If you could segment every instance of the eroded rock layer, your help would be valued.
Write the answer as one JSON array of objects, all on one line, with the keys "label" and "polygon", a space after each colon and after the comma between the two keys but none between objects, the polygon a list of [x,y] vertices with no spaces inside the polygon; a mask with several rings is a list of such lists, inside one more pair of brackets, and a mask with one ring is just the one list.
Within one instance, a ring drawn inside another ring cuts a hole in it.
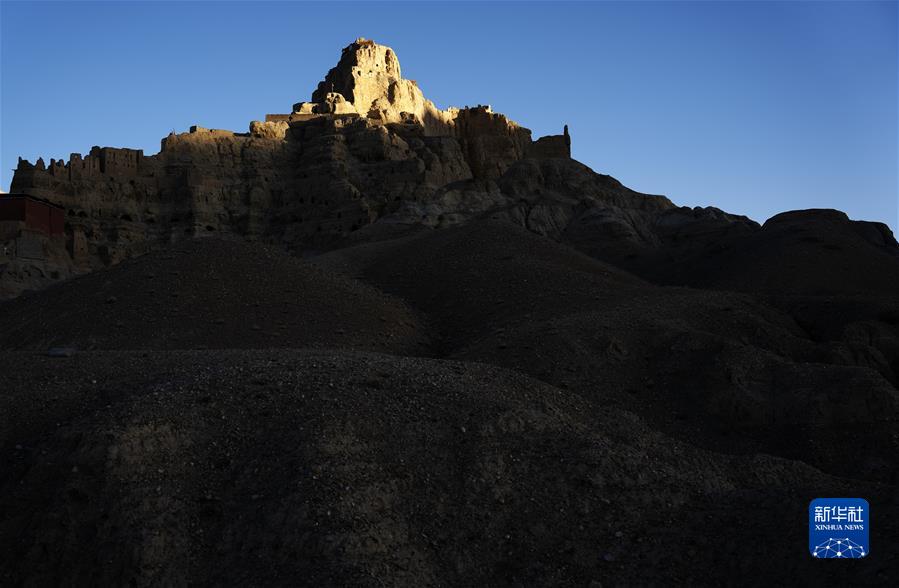
[{"label": "eroded rock layer", "polygon": [[[441,226],[496,210],[510,210],[534,200],[553,202],[545,209],[512,212],[541,231],[550,224],[556,233],[582,209],[582,196],[595,203],[597,194],[609,193],[607,180],[571,160],[569,133],[532,140],[530,131],[486,106],[441,110],[424,97],[416,82],[402,78],[395,51],[361,38],[344,49],[340,60],[313,92],[311,102],[296,103],[290,114],[267,115],[264,121],[253,121],[246,133],[192,127],[189,132],[166,136],[157,155],[146,155],[140,150],[94,146],[87,155],[72,153],[69,160],[19,161],[11,191],[44,199],[65,209],[65,238],[51,246],[55,267],[32,260],[28,274],[17,259],[8,259],[1,280],[5,285],[4,297],[66,277],[110,265],[157,245],[195,236],[231,234],[278,243],[293,251],[319,251],[411,224]],[[650,199],[614,185],[615,207],[664,209],[673,207],[665,198]],[[356,235],[358,231],[380,221],[379,227]],[[560,170],[546,178],[547,164]],[[586,186],[584,194],[570,194]],[[528,162],[524,171],[515,166]]]},{"label": "eroded rock layer", "polygon": [[[8,298],[71,276],[110,265],[159,245],[191,237],[228,235],[277,244],[294,253],[309,255],[347,245],[391,237],[422,227],[446,227],[481,217],[502,218],[657,282],[755,290],[761,283],[741,284],[726,275],[736,263],[783,265],[766,270],[801,276],[774,243],[771,256],[763,243],[796,233],[789,218],[761,227],[754,221],[713,208],[680,208],[664,197],[637,193],[571,159],[567,125],[563,133],[532,140],[530,131],[484,105],[442,110],[425,98],[417,83],[402,77],[398,57],[392,49],[361,38],[344,48],[338,64],[328,72],[307,101],[295,103],[289,114],[271,114],[250,123],[247,133],[191,127],[190,132],[166,136],[157,155],[145,155],[141,150],[93,147],[88,155],[72,154],[68,161],[19,161],[11,191],[41,198],[65,211],[65,234],[48,239],[20,224],[0,226],[0,298]],[[844,234],[873,252],[870,275],[887,286],[899,281],[895,268],[899,247],[885,224],[852,222],[841,213],[807,211],[801,219],[804,227],[832,226],[825,239]],[[797,245],[833,257],[851,273],[860,265],[846,262],[838,252],[844,244],[813,243],[809,234]]]}]

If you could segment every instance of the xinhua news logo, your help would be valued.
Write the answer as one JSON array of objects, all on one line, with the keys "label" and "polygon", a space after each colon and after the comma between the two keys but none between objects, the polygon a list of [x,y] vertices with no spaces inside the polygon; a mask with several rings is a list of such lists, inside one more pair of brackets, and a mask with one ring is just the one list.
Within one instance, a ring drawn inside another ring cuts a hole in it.
[{"label": "xinhua news logo", "polygon": [[860,498],[817,498],[809,504],[809,550],[813,557],[823,559],[855,559],[867,556],[870,550],[869,538],[870,510],[868,502]]}]

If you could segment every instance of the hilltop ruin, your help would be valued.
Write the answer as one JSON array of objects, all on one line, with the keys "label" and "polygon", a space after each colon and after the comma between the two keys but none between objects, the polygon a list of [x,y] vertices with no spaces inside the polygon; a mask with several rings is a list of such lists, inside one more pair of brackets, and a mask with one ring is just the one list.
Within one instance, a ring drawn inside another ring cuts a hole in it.
[{"label": "hilltop ruin", "polygon": [[[308,101],[296,103],[289,114],[269,114],[242,133],[194,126],[186,133],[173,133],[162,139],[160,153],[146,156],[142,150],[94,146],[87,155],[72,153],[68,160],[19,161],[10,191],[42,199],[65,209],[65,239],[42,239],[46,264],[33,256],[26,261],[15,254],[21,231],[7,231],[0,238],[6,245],[6,268],[0,280],[4,297],[78,273],[110,265],[153,246],[189,237],[228,234],[280,243],[293,251],[320,251],[345,241],[351,234],[412,203],[423,203],[446,191],[462,189],[487,193],[514,163],[530,158],[570,158],[570,140],[567,134],[532,139],[530,131],[484,105],[442,110],[426,99],[415,81],[402,78],[397,54],[390,48],[361,38],[344,48],[338,64],[327,73]],[[445,218],[418,218],[427,225],[443,222]],[[43,237],[32,230],[31,240]]]}]

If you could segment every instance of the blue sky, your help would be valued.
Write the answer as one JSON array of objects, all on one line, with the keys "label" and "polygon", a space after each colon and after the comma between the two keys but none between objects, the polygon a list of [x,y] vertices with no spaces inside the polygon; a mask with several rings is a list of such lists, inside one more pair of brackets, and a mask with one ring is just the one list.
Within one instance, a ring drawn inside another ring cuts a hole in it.
[{"label": "blue sky", "polygon": [[55,159],[99,145],[137,147],[154,154],[168,131],[186,131],[191,124],[242,131],[266,113],[288,111],[293,103],[307,98],[346,45],[360,35],[394,47],[404,70],[439,107],[487,103],[540,135],[560,132],[563,124],[570,125],[575,158],[639,191],[665,194],[680,205],[711,205],[763,221],[779,211],[815,207],[840,208],[854,218],[886,222],[897,231],[897,209],[897,107],[897,2],[768,2],[386,3],[198,2],[20,3],[0,2],[0,187],[7,189],[17,157]]}]

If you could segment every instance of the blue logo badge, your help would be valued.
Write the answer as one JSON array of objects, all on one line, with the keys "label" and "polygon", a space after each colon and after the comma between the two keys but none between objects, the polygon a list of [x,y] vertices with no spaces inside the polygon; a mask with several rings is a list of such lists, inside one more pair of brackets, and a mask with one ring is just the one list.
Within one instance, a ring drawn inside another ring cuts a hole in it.
[{"label": "blue logo badge", "polygon": [[866,556],[870,550],[869,539],[870,511],[868,501],[860,498],[817,498],[809,504],[809,550],[814,558],[861,558]]}]

